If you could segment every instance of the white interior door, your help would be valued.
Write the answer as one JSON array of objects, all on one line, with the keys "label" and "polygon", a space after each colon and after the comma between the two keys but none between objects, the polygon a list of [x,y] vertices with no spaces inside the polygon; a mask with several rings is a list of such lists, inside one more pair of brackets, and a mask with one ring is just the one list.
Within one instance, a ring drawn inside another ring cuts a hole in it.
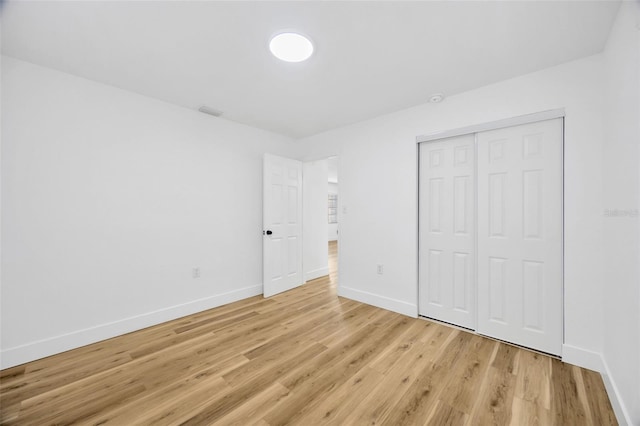
[{"label": "white interior door", "polygon": [[478,238],[478,332],[500,339],[553,354],[561,354],[562,339],[562,119],[549,120],[486,132],[477,133]]},{"label": "white interior door", "polygon": [[431,142],[420,143],[420,255],[419,310],[422,315],[468,328],[475,329],[475,240],[475,196],[474,171],[475,165],[475,136],[472,134]]},{"label": "white interior door", "polygon": [[264,154],[263,199],[263,295],[267,297],[293,288],[303,284],[302,257],[302,162],[269,154]]}]

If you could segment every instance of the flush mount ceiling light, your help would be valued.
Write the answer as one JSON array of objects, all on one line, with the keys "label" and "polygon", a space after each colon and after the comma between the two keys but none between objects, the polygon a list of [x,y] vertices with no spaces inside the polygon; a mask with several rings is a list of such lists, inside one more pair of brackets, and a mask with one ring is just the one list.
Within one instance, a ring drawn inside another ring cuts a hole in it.
[{"label": "flush mount ceiling light", "polygon": [[283,32],[273,37],[270,42],[269,45],[270,50],[275,57],[287,62],[300,62],[309,58],[312,54],[314,49],[313,45],[309,39],[301,34],[290,32]]}]

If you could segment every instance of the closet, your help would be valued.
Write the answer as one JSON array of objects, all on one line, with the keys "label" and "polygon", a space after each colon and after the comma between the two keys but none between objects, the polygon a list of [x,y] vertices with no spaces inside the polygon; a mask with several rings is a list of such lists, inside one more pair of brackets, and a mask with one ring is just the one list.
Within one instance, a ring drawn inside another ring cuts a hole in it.
[{"label": "closet", "polygon": [[467,328],[488,336],[559,356],[562,343],[562,235],[563,118],[554,118],[508,126],[496,124],[494,129],[423,141],[419,146],[419,315]]}]

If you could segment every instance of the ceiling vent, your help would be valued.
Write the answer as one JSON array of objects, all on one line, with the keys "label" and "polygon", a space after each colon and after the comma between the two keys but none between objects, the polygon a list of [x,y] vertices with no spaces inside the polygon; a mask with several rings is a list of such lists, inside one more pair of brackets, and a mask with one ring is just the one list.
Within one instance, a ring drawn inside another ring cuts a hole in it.
[{"label": "ceiling vent", "polygon": [[199,113],[200,112],[211,115],[215,117],[220,117],[223,113],[223,112],[207,106],[204,105],[200,107],[198,109]]}]

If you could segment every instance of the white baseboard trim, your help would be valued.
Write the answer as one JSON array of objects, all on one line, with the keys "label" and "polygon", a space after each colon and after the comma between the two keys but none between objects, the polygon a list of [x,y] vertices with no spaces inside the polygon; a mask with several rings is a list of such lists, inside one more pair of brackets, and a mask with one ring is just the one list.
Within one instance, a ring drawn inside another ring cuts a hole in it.
[{"label": "white baseboard trim", "polygon": [[418,313],[417,305],[367,292],[339,285],[338,288],[338,295],[344,297],[360,302],[416,318]]},{"label": "white baseboard trim", "polygon": [[94,343],[134,331],[203,311],[263,293],[263,286],[261,284],[192,301],[112,322],[37,341],[0,351],[0,369],[4,369]]},{"label": "white baseboard trim", "polygon": [[611,404],[620,426],[631,425],[631,419],[627,410],[620,396],[605,359],[602,354],[566,344],[564,344],[562,351],[562,360],[568,363],[599,372],[601,375],[607,391]]},{"label": "white baseboard trim", "polygon": [[604,371],[601,373],[610,401],[618,422],[620,426],[632,426],[631,417],[620,395],[617,387],[613,379],[606,360],[603,358]]},{"label": "white baseboard trim", "polygon": [[595,352],[567,344],[563,344],[562,349],[562,360],[568,363],[592,370],[603,373],[605,368],[603,359],[600,353]]},{"label": "white baseboard trim", "polygon": [[321,277],[328,275],[329,275],[329,266],[317,269],[307,272],[304,273],[305,282],[308,281]]}]

